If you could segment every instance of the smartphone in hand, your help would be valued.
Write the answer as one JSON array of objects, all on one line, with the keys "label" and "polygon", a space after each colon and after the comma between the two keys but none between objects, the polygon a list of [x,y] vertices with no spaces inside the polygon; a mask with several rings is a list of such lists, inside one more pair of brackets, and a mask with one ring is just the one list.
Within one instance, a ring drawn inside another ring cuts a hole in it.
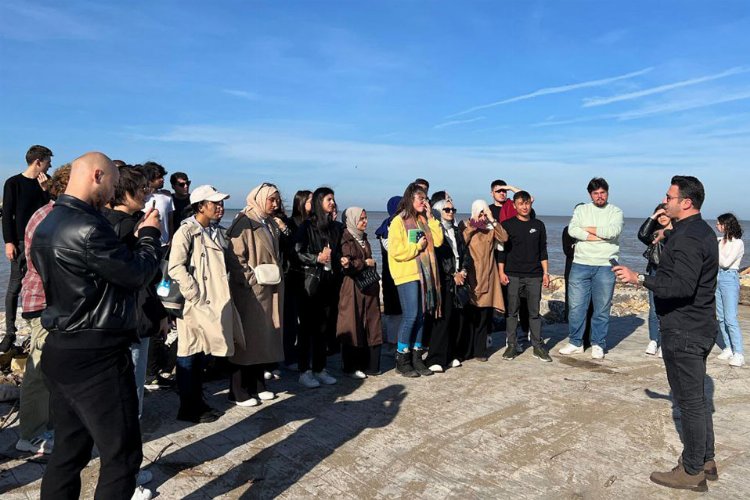
[{"label": "smartphone in hand", "polygon": [[610,258],[609,261],[612,267],[615,267],[620,265],[616,258]]}]

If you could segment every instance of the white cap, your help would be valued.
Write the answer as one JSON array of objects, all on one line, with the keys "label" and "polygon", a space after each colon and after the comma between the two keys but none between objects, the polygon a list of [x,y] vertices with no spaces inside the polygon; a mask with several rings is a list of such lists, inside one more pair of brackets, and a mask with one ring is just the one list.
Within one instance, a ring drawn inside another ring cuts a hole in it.
[{"label": "white cap", "polygon": [[207,185],[201,185],[193,190],[190,195],[190,205],[203,201],[207,201],[218,202],[229,198],[230,195],[218,192],[213,186]]}]

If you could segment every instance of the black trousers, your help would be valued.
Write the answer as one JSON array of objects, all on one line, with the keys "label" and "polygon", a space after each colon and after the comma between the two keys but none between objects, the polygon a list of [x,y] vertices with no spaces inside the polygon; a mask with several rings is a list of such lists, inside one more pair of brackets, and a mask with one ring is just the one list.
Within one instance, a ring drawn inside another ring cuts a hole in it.
[{"label": "black trousers", "polygon": [[378,373],[380,370],[381,344],[374,346],[362,346],[360,347],[348,345],[341,345],[342,370],[346,373],[352,373],[357,370],[360,370],[367,373]]},{"label": "black trousers", "polygon": [[80,471],[89,463],[94,443],[99,450],[101,465],[94,499],[113,500],[131,498],[136,486],[136,478],[142,459],[142,447],[138,413],[138,401],[131,355],[127,348],[110,351],[58,349],[48,343],[45,347],[41,365],[50,393],[52,411],[55,421],[55,449],[48,463],[41,485],[41,500],[79,499],[81,487]]},{"label": "black trousers", "polygon": [[691,474],[697,474],[702,470],[705,462],[715,458],[713,421],[711,405],[705,394],[706,360],[715,341],[715,332],[701,332],[678,330],[662,330],[662,352],[671,391],[674,399],[680,409],[683,447],[682,460],[686,471]]},{"label": "black trousers", "polygon": [[245,401],[266,390],[264,375],[265,365],[239,365],[231,364],[230,387],[230,397],[237,401]]},{"label": "black trousers", "polygon": [[487,357],[487,338],[492,332],[492,321],[494,310],[492,307],[485,307],[467,306],[467,312],[470,323],[469,327],[470,333],[465,352],[464,359],[470,359],[473,357]]},{"label": "black trousers", "polygon": [[300,327],[297,340],[298,354],[298,365],[300,373],[311,369],[310,360],[312,356],[312,371],[321,372],[326,366],[326,359],[328,347],[328,335],[330,318],[337,311],[333,306],[333,301],[331,287],[322,287],[315,296],[309,297],[303,293],[298,299],[298,306],[300,321]]},{"label": "black trousers", "polygon": [[528,326],[533,347],[541,347],[541,329],[540,306],[542,283],[542,277],[524,277],[508,276],[509,280],[507,287],[507,318],[506,323],[507,343],[509,347],[517,345],[517,328],[519,321],[519,311],[523,322],[524,313],[521,309],[522,297],[526,298],[527,309],[525,318]]},{"label": "black trousers", "polygon": [[16,331],[16,321],[19,298],[21,290],[23,277],[25,276],[27,268],[23,244],[18,247],[18,254],[16,259],[10,262],[11,269],[5,298],[6,328],[6,334],[11,335],[15,335]]},{"label": "black trousers", "polygon": [[174,369],[176,364],[177,342],[176,340],[169,346],[165,344],[165,339],[160,335],[155,335],[150,338],[148,353],[147,372],[147,378],[156,377],[161,371],[171,373]]},{"label": "black trousers", "polygon": [[[425,365],[430,366],[437,364],[444,368],[454,359],[462,358],[467,348],[465,344],[468,340],[464,334],[465,328],[463,309],[455,308],[454,301],[453,285],[449,282],[444,282],[441,287],[442,305],[442,317],[431,320],[431,339]],[[463,341],[463,352],[460,346]]]}]

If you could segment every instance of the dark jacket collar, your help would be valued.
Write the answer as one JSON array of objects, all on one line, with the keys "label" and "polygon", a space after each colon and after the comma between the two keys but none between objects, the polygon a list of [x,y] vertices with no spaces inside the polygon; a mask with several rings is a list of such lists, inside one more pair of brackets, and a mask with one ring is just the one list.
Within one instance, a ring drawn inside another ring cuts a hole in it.
[{"label": "dark jacket collar", "polygon": [[101,212],[88,203],[85,202],[73,196],[65,194],[61,194],[55,202],[55,206],[65,206],[73,209],[80,210],[98,216],[102,216]]},{"label": "dark jacket collar", "polygon": [[692,215],[678,221],[673,221],[673,229],[676,230],[683,226],[688,224],[692,222],[702,220],[701,212],[696,214]]}]

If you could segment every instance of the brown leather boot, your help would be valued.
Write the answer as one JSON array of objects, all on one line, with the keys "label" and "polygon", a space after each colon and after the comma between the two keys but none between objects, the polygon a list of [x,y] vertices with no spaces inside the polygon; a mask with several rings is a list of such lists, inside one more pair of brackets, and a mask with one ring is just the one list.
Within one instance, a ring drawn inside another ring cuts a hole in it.
[{"label": "brown leather boot", "polygon": [[[719,477],[718,476],[718,472],[717,465],[715,460],[711,460],[704,463],[704,468],[703,468],[706,480],[711,481],[717,481]],[[680,456],[677,463],[680,465],[682,464],[682,459]]]},{"label": "brown leather boot", "polygon": [[657,484],[668,487],[678,489],[686,489],[698,492],[706,492],[708,489],[704,472],[702,471],[695,475],[691,475],[686,472],[682,464],[679,464],[669,472],[653,472],[650,477],[651,481]]}]

